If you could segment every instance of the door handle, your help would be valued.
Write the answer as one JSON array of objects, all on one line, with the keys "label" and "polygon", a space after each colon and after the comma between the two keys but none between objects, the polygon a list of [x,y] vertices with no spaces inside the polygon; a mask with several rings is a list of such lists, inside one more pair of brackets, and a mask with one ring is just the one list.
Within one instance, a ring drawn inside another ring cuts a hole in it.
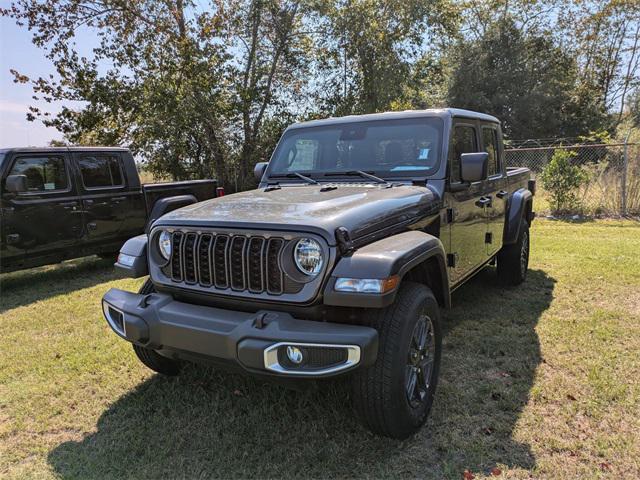
[{"label": "door handle", "polygon": [[491,197],[482,196],[479,200],[475,202],[475,205],[482,208],[486,206],[490,206],[491,204]]},{"label": "door handle", "polygon": [[120,197],[114,197],[110,200],[114,203],[117,203],[123,201],[125,201],[127,197],[126,196],[122,196]]},{"label": "door handle", "polygon": [[78,202],[74,201],[69,201],[71,202],[63,202],[59,204],[62,207],[66,210],[76,210],[77,206],[78,206]]},{"label": "door handle", "polygon": [[7,244],[15,244],[19,242],[20,240],[20,235],[18,234],[8,234],[6,237]]},{"label": "door handle", "polygon": [[97,224],[95,223],[88,223],[87,226],[89,230],[96,230],[97,228]]},{"label": "door handle", "polygon": [[85,205],[92,205],[94,204],[94,200],[90,199],[86,199],[88,200],[84,200]]},{"label": "door handle", "polygon": [[501,199],[508,195],[508,192],[504,190],[501,190],[496,193],[496,197]]}]

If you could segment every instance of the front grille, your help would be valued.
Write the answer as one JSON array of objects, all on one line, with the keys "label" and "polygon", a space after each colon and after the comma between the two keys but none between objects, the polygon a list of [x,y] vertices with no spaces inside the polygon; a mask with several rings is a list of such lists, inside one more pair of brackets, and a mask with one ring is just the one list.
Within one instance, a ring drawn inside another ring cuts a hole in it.
[{"label": "front grille", "polygon": [[298,292],[302,286],[296,282],[285,282],[284,274],[279,260],[287,242],[284,238],[273,237],[269,238],[257,235],[240,235],[185,232],[176,231],[172,233],[172,255],[169,265],[169,275],[172,281],[192,285],[198,285],[220,290],[248,291],[252,293],[268,293],[274,295]]}]

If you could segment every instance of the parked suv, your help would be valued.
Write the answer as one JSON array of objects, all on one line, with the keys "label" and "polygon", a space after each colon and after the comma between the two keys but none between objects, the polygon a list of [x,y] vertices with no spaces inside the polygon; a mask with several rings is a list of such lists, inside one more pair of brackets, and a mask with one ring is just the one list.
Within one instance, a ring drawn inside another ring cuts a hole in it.
[{"label": "parked suv", "polygon": [[112,288],[103,298],[103,309],[107,322],[118,335],[131,342],[139,359],[151,369],[170,376],[179,373],[182,361],[205,361],[237,366],[252,374],[304,379],[350,374],[355,407],[365,425],[380,434],[403,439],[417,430],[425,421],[432,404],[440,366],[442,339],[440,310],[451,305],[451,293],[489,263],[497,261],[497,275],[508,285],[520,284],[526,277],[529,255],[529,226],[534,216],[532,209],[533,182],[526,168],[505,168],[500,122],[492,116],[458,109],[441,109],[331,118],[292,125],[285,131],[268,163],[256,165],[259,188],[184,207],[157,219],[148,235],[133,238],[123,246],[117,266],[133,277],[150,276],[138,294]]}]

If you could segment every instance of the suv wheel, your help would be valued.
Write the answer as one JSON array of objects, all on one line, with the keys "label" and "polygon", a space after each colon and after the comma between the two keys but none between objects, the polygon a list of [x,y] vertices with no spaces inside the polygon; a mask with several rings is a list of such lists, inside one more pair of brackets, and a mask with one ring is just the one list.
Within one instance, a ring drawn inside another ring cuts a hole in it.
[{"label": "suv wheel", "polygon": [[[154,350],[133,344],[133,349],[139,360],[147,367],[161,374],[169,376],[175,376],[180,372],[181,366],[181,362],[162,356]],[[149,278],[146,281],[137,293],[145,295],[155,292],[155,288]]]},{"label": "suv wheel", "polygon": [[514,244],[504,246],[498,254],[497,265],[497,270],[498,278],[504,283],[508,285],[520,285],[526,278],[528,269],[530,249],[530,241],[529,226],[523,218],[517,240]]},{"label": "suv wheel", "polygon": [[405,282],[398,293],[395,302],[384,310],[372,311],[373,317],[370,322],[379,332],[378,356],[375,364],[354,374],[353,383],[354,406],[363,423],[376,433],[394,438],[403,439],[414,433],[425,423],[433,401],[439,371],[442,339],[438,304],[430,289],[417,283]]}]

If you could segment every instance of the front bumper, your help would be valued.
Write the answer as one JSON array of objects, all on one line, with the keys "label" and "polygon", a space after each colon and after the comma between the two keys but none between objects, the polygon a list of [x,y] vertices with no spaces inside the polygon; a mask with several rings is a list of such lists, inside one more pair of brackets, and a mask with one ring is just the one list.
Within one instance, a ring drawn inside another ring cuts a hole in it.
[{"label": "front bumper", "polygon": [[[289,313],[273,311],[263,311],[252,313],[227,310],[175,301],[170,295],[155,293],[147,295],[136,294],[117,289],[110,289],[103,298],[103,312],[108,323],[117,334],[131,342],[161,352],[171,352],[179,358],[183,352],[187,356],[197,356],[236,363],[249,372],[292,377],[320,377],[334,375],[373,364],[377,356],[378,335],[376,330],[369,327],[294,319]],[[293,363],[284,355],[288,347],[296,347],[303,355],[303,360],[298,364]]]}]

